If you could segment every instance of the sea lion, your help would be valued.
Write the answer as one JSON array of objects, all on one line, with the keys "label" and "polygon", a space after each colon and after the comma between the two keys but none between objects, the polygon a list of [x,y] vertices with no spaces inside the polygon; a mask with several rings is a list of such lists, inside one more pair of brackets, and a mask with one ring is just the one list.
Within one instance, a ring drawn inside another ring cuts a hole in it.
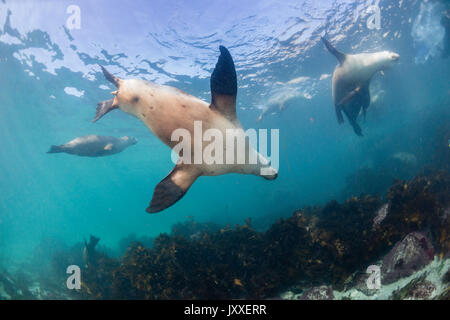
[{"label": "sea lion", "polygon": [[89,243],[85,240],[84,239],[83,257],[83,261],[86,267],[88,267],[90,263],[91,264],[95,263],[97,255],[95,248],[100,240],[100,238],[98,238],[92,235],[90,235],[90,239]]},{"label": "sea lion", "polygon": [[256,121],[259,122],[268,114],[281,114],[293,100],[306,96],[298,91],[291,90],[289,91],[283,91],[275,94],[268,99],[267,103],[261,109],[261,113],[258,117]]},{"label": "sea lion", "polygon": [[[138,118],[164,143],[172,149],[179,143],[172,140],[172,135],[176,129],[187,130],[191,137],[190,151],[191,159],[195,158],[196,144],[201,146],[203,151],[213,142],[198,141],[195,134],[195,123],[201,123],[203,130],[213,129],[219,132],[223,138],[223,155],[233,151],[232,156],[237,156],[236,149],[229,150],[227,140],[227,130],[235,130],[241,138],[246,136],[236,114],[237,78],[233,60],[228,50],[220,45],[220,56],[210,79],[211,95],[211,103],[207,103],[176,88],[135,79],[120,79],[112,75],[102,66],[102,70],[106,78],[119,89],[111,94],[116,96],[110,100],[99,103],[94,122],[109,112],[118,108]],[[145,210],[149,213],[155,213],[163,210],[171,206],[183,197],[193,183],[201,176],[214,176],[229,173],[254,174],[270,180],[277,178],[277,171],[269,165],[269,160],[248,145],[245,149],[245,163],[229,164],[225,161],[208,163],[204,161],[190,163],[182,160],[187,156],[176,150],[179,156],[178,162],[170,173],[156,186],[149,207]],[[250,156],[256,156],[258,160],[256,164],[248,161]]]},{"label": "sea lion", "polygon": [[344,122],[342,112],[344,112],[357,135],[362,136],[362,131],[356,120],[362,109],[364,116],[370,104],[370,93],[369,88],[370,82],[375,73],[386,69],[399,59],[399,54],[388,51],[384,51],[373,53],[349,54],[345,54],[335,49],[323,36],[322,39],[327,49],[339,60],[339,65],[335,68],[332,79],[332,96],[338,121],[340,124]]},{"label": "sea lion", "polygon": [[137,143],[137,138],[125,136],[120,138],[106,136],[90,135],[78,137],[65,144],[57,146],[53,145],[47,153],[65,153],[87,157],[98,157],[112,155],[122,151],[128,147]]}]

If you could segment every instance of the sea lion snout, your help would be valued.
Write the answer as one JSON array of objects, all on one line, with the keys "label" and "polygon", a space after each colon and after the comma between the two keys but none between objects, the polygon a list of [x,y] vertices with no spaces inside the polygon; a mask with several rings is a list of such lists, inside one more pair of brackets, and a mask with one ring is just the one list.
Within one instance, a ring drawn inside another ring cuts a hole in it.
[{"label": "sea lion snout", "polygon": [[391,60],[394,61],[398,61],[400,59],[400,55],[396,53],[392,52],[391,55]]},{"label": "sea lion snout", "polygon": [[269,167],[261,169],[261,173],[260,171],[262,177],[267,180],[275,180],[278,176],[278,171],[275,169],[271,167]]}]

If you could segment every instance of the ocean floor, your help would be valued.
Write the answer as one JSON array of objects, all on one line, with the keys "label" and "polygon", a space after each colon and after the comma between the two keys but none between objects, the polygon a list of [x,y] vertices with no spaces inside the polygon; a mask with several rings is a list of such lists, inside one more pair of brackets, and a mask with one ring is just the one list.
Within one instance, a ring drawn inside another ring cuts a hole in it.
[{"label": "ocean floor", "polygon": [[[307,207],[293,213],[291,217],[277,220],[267,231],[256,231],[248,218],[244,225],[224,226],[191,220],[175,225],[170,234],[162,234],[154,239],[130,239],[123,255],[114,257],[95,243],[87,252],[80,243],[53,253],[46,262],[23,264],[16,271],[6,270],[0,271],[0,299],[267,299],[298,299],[302,300],[321,299],[449,299],[450,240],[447,235],[450,228],[450,176],[445,170],[420,175],[409,181],[396,181],[389,189],[385,198],[369,195],[354,196],[343,203],[332,201],[322,207]],[[73,264],[81,266],[81,290],[68,290],[66,268]],[[36,251],[46,252],[45,247]],[[366,273],[370,265],[371,271]]]}]

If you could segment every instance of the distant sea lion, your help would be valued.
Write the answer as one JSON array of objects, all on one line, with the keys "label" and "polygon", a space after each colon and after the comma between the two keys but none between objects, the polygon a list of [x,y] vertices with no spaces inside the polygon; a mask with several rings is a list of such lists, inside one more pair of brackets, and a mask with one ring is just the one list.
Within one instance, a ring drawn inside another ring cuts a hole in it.
[{"label": "distant sea lion", "polygon": [[[223,138],[223,145],[226,145],[227,129],[236,130],[241,138],[246,136],[236,114],[237,78],[233,60],[228,50],[220,45],[220,56],[210,79],[211,93],[211,100],[210,104],[170,86],[159,85],[142,80],[130,79],[118,79],[102,67],[105,77],[118,88],[113,99],[99,103],[94,122],[110,111],[118,108],[140,119],[160,140],[172,149],[179,143],[172,140],[172,133],[178,129],[185,129],[191,136],[191,159],[195,158],[195,122],[200,121],[204,131],[211,129],[218,130]],[[153,214],[171,206],[182,198],[197,178],[203,175],[212,176],[230,173],[253,174],[271,180],[277,178],[277,171],[269,165],[269,160],[248,146],[245,156],[246,160],[244,164],[228,164],[224,161],[220,163],[214,162],[208,165],[204,160],[199,163],[185,163],[181,160],[184,155],[179,154],[180,159],[172,171],[156,187],[150,204],[146,211]],[[247,161],[249,155],[253,156],[257,155],[258,163],[254,164]],[[209,146],[211,142],[200,141],[203,150]],[[266,170],[263,176],[261,169]]]},{"label": "distant sea lion", "polygon": [[298,98],[306,96],[298,91],[291,91],[293,90],[287,92],[283,91],[281,93],[277,93],[268,99],[267,104],[262,108],[261,114],[257,117],[257,122],[261,121],[266,114],[276,113],[280,113],[284,111],[289,103]]},{"label": "distant sea lion", "polygon": [[98,238],[92,235],[90,235],[90,239],[89,243],[85,240],[84,239],[83,257],[83,261],[86,267],[90,264],[95,263],[96,259],[97,253],[95,250],[95,248],[100,240],[100,238]]},{"label": "distant sea lion", "polygon": [[400,56],[396,53],[388,51],[377,52],[375,53],[345,54],[336,50],[325,38],[321,38],[327,48],[338,60],[339,64],[334,71],[332,81],[332,95],[338,122],[343,123],[343,117],[342,112],[344,112],[357,135],[362,136],[362,131],[356,120],[362,109],[364,116],[370,104],[370,93],[369,88],[370,82],[375,73],[386,69],[399,59]]},{"label": "distant sea lion", "polygon": [[80,156],[91,157],[98,157],[112,155],[122,151],[128,147],[137,143],[137,138],[125,136],[120,138],[107,136],[89,135],[88,136],[78,137],[65,144],[57,146],[53,145],[47,153],[66,153]]}]

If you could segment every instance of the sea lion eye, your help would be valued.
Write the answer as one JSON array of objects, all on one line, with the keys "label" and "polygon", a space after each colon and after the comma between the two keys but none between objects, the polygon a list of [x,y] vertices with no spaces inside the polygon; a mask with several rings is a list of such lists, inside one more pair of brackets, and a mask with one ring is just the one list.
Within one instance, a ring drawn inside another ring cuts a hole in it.
[{"label": "sea lion eye", "polygon": [[138,96],[134,96],[132,100],[133,103],[137,103],[139,101],[139,97]]}]

